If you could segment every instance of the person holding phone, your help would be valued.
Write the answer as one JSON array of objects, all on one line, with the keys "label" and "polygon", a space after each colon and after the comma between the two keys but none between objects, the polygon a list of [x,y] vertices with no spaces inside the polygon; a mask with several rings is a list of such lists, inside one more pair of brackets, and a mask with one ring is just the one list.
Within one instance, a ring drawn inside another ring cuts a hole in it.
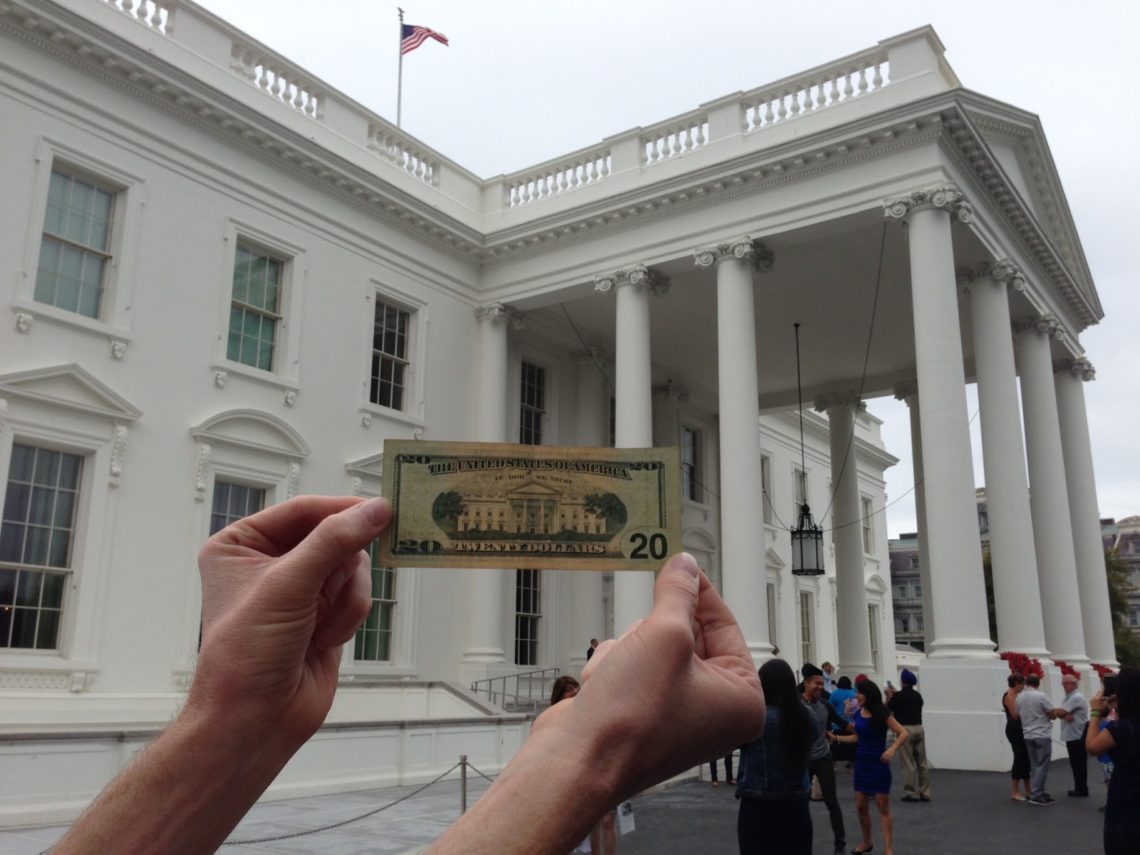
[{"label": "person holding phone", "polygon": [[1114,687],[1118,720],[1104,722],[1111,702],[1105,691],[1110,688],[1108,682],[1090,701],[1090,718],[1086,744],[1088,752],[1096,757],[1108,753],[1114,765],[1106,802],[1103,838],[1105,855],[1124,855],[1140,851],[1140,669],[1125,666],[1118,675]]}]

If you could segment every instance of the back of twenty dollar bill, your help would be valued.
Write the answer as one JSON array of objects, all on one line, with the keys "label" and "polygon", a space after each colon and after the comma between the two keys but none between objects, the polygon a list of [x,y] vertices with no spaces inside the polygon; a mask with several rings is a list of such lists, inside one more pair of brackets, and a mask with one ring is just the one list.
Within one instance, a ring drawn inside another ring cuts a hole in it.
[{"label": "back of twenty dollar bill", "polygon": [[384,442],[384,493],[394,504],[393,522],[381,542],[381,562],[386,566],[478,568],[537,568],[601,570],[657,570],[668,556],[681,550],[680,458],[677,448],[625,449],[389,440]]}]

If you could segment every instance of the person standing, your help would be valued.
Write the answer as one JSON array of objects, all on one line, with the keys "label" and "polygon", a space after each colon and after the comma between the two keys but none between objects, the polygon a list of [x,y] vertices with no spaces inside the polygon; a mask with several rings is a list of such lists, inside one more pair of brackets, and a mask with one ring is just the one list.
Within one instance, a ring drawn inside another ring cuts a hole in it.
[{"label": "person standing", "polygon": [[[733,775],[733,753],[729,752],[723,759],[727,782],[729,786],[735,785],[736,781]],[[710,762],[711,783],[712,787],[719,787],[717,768],[717,762],[715,759]]]},{"label": "person standing", "polygon": [[1071,797],[1089,797],[1086,742],[1089,714],[1089,705],[1078,690],[1078,677],[1074,674],[1063,674],[1062,685],[1065,694],[1061,703],[1054,711],[1055,716],[1061,720],[1061,739],[1065,742],[1073,777],[1074,787],[1066,794]]},{"label": "person standing", "polygon": [[820,728],[812,745],[808,767],[809,775],[818,781],[821,797],[827,808],[834,837],[834,852],[845,853],[846,839],[844,823],[836,792],[835,770],[830,754],[830,742],[833,735],[832,726],[845,733],[851,730],[849,725],[822,696],[824,684],[824,671],[811,665],[810,671],[805,672],[803,702],[811,715],[818,723]]},{"label": "person standing", "polygon": [[923,697],[916,689],[917,676],[908,669],[903,669],[900,678],[902,689],[892,695],[888,703],[888,707],[900,725],[905,728],[909,736],[901,750],[904,773],[904,802],[931,802],[930,773],[925,749],[924,730],[922,722]]},{"label": "person standing", "polygon": [[1114,764],[1105,810],[1103,841],[1105,855],[1134,855],[1140,848],[1140,669],[1126,666],[1116,675],[1115,688],[1117,720],[1105,722],[1104,718],[1112,701],[1103,688],[1092,698],[1087,736],[1087,752],[1097,757],[1108,752]]},{"label": "person standing", "polygon": [[[854,783],[856,806],[863,839],[860,845],[852,850],[853,855],[863,855],[873,849],[869,808],[869,797],[873,796],[879,813],[886,855],[893,855],[893,822],[890,803],[891,773],[889,764],[894,755],[909,738],[909,734],[892,716],[884,703],[878,686],[870,680],[863,679],[856,682],[859,711],[855,716],[855,734],[836,737],[841,742],[856,742]],[[890,748],[885,747],[888,729],[896,733],[896,740]]]},{"label": "person standing", "polygon": [[590,660],[599,644],[598,638],[591,638],[589,646],[587,650],[586,657],[587,662]]},{"label": "person standing", "polygon": [[812,848],[812,826],[808,802],[807,773],[810,751],[815,739],[816,721],[804,707],[797,692],[794,673],[787,663],[779,659],[769,659],[758,671],[766,707],[765,721],[762,735],[742,748],[736,796],[740,801],[737,829],[740,855],[763,855],[767,853],[810,853]]},{"label": "person standing", "polygon": [[821,667],[823,674],[823,686],[825,699],[836,689],[836,683],[835,670],[832,663],[825,661]]},{"label": "person standing", "polygon": [[[1031,790],[1029,778],[1031,766],[1017,707],[1017,699],[1025,686],[1025,677],[1015,672],[1008,677],[1008,688],[1002,699],[1002,706],[1006,719],[1005,734],[1013,753],[1013,763],[1011,769],[1011,800],[1022,802],[1027,801],[1031,794]],[[1019,792],[1019,782],[1023,791]]]},{"label": "person standing", "polygon": [[1031,794],[1028,803],[1033,805],[1048,806],[1056,802],[1045,790],[1051,756],[1052,723],[1055,716],[1054,707],[1048,698],[1040,690],[1040,676],[1030,673],[1025,679],[1026,686],[1017,697],[1017,708],[1022,727],[1023,735],[1030,761]]}]

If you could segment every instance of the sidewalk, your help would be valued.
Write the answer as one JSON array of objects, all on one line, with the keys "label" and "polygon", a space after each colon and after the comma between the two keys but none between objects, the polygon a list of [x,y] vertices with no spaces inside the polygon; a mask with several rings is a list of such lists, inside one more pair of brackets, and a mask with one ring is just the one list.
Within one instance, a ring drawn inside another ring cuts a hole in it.
[{"label": "sidewalk", "polygon": [[[1050,768],[1049,788],[1059,802],[1051,808],[1010,802],[1007,773],[936,771],[932,774],[932,803],[900,803],[902,771],[895,763],[892,799],[896,854],[972,855],[981,851],[1026,851],[1089,855],[1101,852],[1102,815],[1096,810],[1105,800],[1097,762],[1090,761],[1091,798],[1073,799],[1064,796],[1072,781],[1067,761],[1055,761]],[[373,815],[341,827],[270,842],[225,846],[222,853],[321,853],[325,855],[416,852],[434,841],[459,815],[459,782],[450,780],[433,785],[420,794]],[[737,802],[727,785],[715,789],[705,782],[689,782],[643,795],[634,800],[637,831],[621,839],[620,855],[659,855],[663,853],[735,854]],[[230,837],[235,841],[296,834],[358,817],[416,791],[414,786],[272,802],[256,806]],[[0,833],[0,855],[32,855],[43,851],[63,834],[63,826]],[[849,850],[860,841],[850,777],[840,767],[837,776]],[[812,855],[830,855],[834,849],[826,809],[822,803],[811,804],[815,834]],[[488,783],[473,775],[469,780],[469,804],[486,788]],[[872,812],[874,851],[884,851],[877,816]]]}]

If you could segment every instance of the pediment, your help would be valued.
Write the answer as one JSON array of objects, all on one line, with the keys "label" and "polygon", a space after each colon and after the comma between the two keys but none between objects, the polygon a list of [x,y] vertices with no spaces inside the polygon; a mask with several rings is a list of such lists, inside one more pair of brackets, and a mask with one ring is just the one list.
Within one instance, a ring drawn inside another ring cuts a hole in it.
[{"label": "pediment", "polygon": [[528,481],[517,488],[508,492],[507,496],[561,496],[562,493],[533,481]]},{"label": "pediment", "polygon": [[195,439],[213,443],[221,443],[293,458],[306,458],[310,452],[310,446],[297,431],[277,416],[255,410],[242,409],[223,412],[209,418],[190,430]]},{"label": "pediment", "polygon": [[345,467],[347,473],[356,476],[369,476],[377,478],[382,478],[383,474],[383,452],[346,462]]},{"label": "pediment", "polygon": [[68,364],[0,375],[0,397],[18,397],[115,420],[136,420],[142,415],[141,411],[81,366],[72,362]]},{"label": "pediment", "polygon": [[769,547],[766,551],[765,555],[766,567],[781,570],[785,567],[786,563],[779,554],[773,548]]}]

